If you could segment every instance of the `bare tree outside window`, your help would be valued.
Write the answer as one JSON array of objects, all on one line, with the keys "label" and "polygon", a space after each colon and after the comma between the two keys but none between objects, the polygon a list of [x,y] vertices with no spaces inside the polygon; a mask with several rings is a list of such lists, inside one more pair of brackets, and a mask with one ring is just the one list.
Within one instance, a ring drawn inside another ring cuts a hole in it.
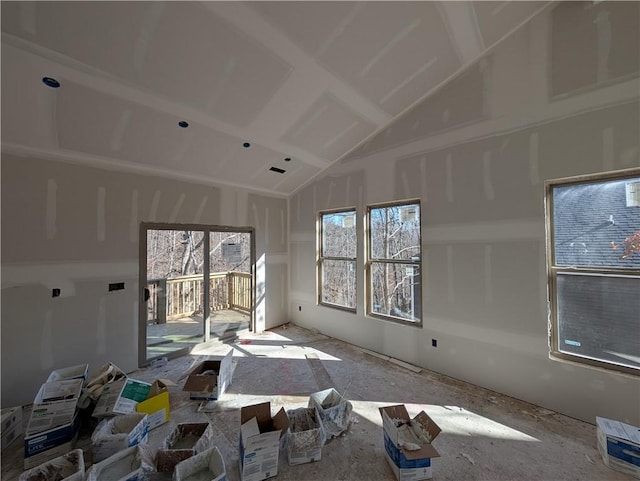
[{"label": "bare tree outside window", "polygon": [[319,232],[318,289],[319,303],[354,311],[356,310],[356,259],[357,247],[356,224],[356,213],[355,208],[339,211],[319,213]]},{"label": "bare tree outside window", "polygon": [[368,314],[411,323],[421,323],[421,237],[420,204],[416,201],[405,203],[368,207],[368,248],[367,271],[368,293]]}]

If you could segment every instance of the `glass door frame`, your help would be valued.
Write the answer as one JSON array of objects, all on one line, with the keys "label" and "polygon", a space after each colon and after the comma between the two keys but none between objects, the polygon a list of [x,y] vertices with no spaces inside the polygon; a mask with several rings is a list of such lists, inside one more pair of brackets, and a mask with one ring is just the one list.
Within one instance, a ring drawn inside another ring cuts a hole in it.
[{"label": "glass door frame", "polygon": [[204,295],[203,310],[203,340],[201,344],[211,341],[210,324],[210,304],[209,300],[210,284],[210,232],[229,232],[248,233],[250,237],[250,264],[251,268],[250,289],[250,316],[249,327],[251,331],[255,330],[255,238],[255,228],[246,226],[220,226],[214,225],[141,222],[139,232],[139,285],[138,308],[138,367],[148,366],[154,359],[165,356],[171,358],[179,357],[187,354],[193,349],[188,347],[155,357],[147,358],[147,301],[145,294],[147,287],[147,231],[155,230],[198,231],[204,233],[203,254],[203,291]]}]

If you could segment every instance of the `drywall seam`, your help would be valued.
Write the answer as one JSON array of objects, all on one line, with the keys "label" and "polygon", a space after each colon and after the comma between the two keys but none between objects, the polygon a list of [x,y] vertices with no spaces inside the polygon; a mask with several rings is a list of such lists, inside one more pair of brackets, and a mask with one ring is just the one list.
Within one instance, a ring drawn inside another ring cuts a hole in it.
[{"label": "drywall seam", "polygon": [[169,218],[169,223],[175,223],[178,216],[183,203],[186,196],[184,193],[181,193],[176,203],[173,208]]},{"label": "drywall seam", "polygon": [[453,169],[452,154],[449,152],[446,157],[445,165],[446,171],[445,187],[447,200],[450,204],[454,202],[453,179]]},{"label": "drywall seam", "polygon": [[612,127],[606,127],[602,133],[602,163],[604,171],[612,171],[615,167],[614,128]]},{"label": "drywall seam", "polygon": [[448,302],[451,304],[455,303],[454,277],[453,252],[453,246],[447,245],[446,249],[447,269],[447,294]]},{"label": "drywall seam", "polygon": [[98,187],[97,196],[97,240],[101,242],[105,241],[106,235],[106,191],[105,187]]},{"label": "drywall seam", "polygon": [[491,169],[491,152],[485,151],[483,154],[483,182],[485,197],[489,200],[495,200],[495,192],[492,184]]},{"label": "drywall seam", "polygon": [[485,245],[484,250],[484,271],[485,303],[487,305],[491,305],[493,302],[493,294],[492,271],[492,245]]},{"label": "drywall seam", "polygon": [[532,132],[529,136],[529,166],[530,180],[532,185],[536,185],[540,183],[539,164],[539,136],[538,132]]},{"label": "drywall seam", "polygon": [[138,239],[139,232],[138,209],[139,198],[138,197],[138,190],[133,188],[131,198],[131,211],[129,231],[129,238],[132,243],[136,243]]},{"label": "drywall seam", "polygon": [[48,240],[55,238],[57,227],[56,223],[57,221],[57,184],[55,179],[48,179],[47,184],[46,218],[46,236]]},{"label": "drywall seam", "polygon": [[154,193],[151,204],[149,215],[149,221],[154,223],[157,219],[157,212],[160,201],[161,195],[161,191],[157,189]]}]

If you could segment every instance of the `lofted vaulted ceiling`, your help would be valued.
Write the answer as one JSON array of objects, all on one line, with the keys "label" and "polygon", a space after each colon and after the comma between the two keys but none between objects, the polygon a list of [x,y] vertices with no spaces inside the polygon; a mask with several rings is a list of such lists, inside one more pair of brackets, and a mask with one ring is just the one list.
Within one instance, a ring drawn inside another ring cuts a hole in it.
[{"label": "lofted vaulted ceiling", "polygon": [[[344,156],[468,66],[491,47],[542,9],[549,2],[346,2],[146,2],[116,1],[112,2],[2,1],[2,149],[6,152],[158,174],[186,180],[243,187],[287,196]],[[58,80],[59,88],[48,88],[43,82],[44,76]]]}]

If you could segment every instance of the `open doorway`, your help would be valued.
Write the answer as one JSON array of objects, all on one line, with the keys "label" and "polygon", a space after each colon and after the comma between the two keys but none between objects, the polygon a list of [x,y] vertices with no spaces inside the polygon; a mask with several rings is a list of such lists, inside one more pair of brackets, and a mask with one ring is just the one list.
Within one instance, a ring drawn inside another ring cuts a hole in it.
[{"label": "open doorway", "polygon": [[144,365],[159,357],[172,357],[190,352],[195,346],[214,340],[227,340],[236,337],[239,330],[252,328],[254,289],[253,269],[254,257],[253,229],[236,227],[142,223],[140,233],[140,290],[141,294],[140,313],[139,365]]}]

